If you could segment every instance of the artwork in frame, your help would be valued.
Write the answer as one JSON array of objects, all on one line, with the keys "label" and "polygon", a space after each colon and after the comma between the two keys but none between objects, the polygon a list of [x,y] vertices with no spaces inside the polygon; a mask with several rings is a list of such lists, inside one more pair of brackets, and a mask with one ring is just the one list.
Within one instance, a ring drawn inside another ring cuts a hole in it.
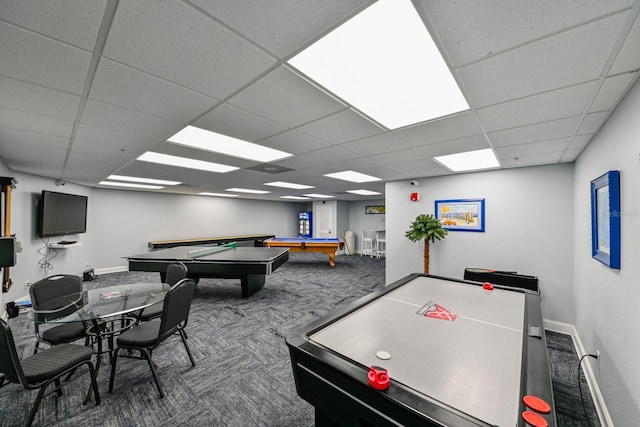
[{"label": "artwork in frame", "polygon": [[619,171],[609,171],[591,182],[591,208],[592,230],[592,257],[613,269],[620,269],[620,236],[621,232],[620,215],[620,184]]},{"label": "artwork in frame", "polygon": [[385,205],[377,205],[373,206],[365,206],[365,213],[368,214],[385,214]]},{"label": "artwork in frame", "polygon": [[451,200],[435,200],[435,217],[440,220],[444,229],[455,231],[460,231],[485,232],[485,199],[453,199]]}]

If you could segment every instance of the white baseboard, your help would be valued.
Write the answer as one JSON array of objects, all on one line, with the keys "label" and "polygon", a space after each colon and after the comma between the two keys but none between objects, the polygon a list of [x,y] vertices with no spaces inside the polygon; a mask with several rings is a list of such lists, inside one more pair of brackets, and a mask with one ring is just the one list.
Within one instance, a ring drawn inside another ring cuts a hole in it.
[{"label": "white baseboard", "polygon": [[[582,368],[588,385],[592,396],[593,396],[595,408],[599,418],[600,422],[603,427],[613,427],[614,425],[606,406],[602,395],[600,391],[593,371],[590,363],[582,362]],[[544,325],[545,329],[560,333],[563,333],[571,336],[579,358],[588,353],[586,353],[574,325],[544,319]]]}]

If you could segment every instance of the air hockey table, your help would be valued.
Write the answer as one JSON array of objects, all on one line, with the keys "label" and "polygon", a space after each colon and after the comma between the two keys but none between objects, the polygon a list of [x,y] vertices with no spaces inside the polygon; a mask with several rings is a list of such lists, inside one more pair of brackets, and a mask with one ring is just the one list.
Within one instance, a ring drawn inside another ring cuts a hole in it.
[{"label": "air hockey table", "polygon": [[557,425],[539,294],[528,290],[419,274],[412,274],[302,328],[293,331],[286,337],[298,395],[315,407],[316,425],[369,426],[502,426]]}]

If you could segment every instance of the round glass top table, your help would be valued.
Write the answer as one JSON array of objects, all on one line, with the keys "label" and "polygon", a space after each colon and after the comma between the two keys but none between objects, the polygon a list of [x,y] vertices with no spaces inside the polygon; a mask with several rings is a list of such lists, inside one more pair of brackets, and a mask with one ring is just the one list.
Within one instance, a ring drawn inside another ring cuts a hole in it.
[{"label": "round glass top table", "polygon": [[[102,343],[103,339],[108,339],[107,351],[111,359],[114,336],[134,325],[136,320],[134,316],[127,318],[127,314],[139,311],[156,303],[162,302],[167,292],[171,286],[164,283],[132,283],[85,290],[79,293],[70,294],[38,305],[37,309],[31,309],[28,313],[28,317],[33,321],[41,324],[83,322],[86,326],[86,335],[92,338],[91,346],[95,345],[96,363],[95,367],[97,376],[100,368],[103,351]],[[92,392],[91,386],[85,399],[85,404],[90,400]]]},{"label": "round glass top table", "polygon": [[37,309],[33,309],[28,312],[28,316],[32,321],[40,323],[57,323],[88,322],[120,316],[143,309],[163,300],[167,291],[170,289],[170,285],[163,283],[132,283],[86,290],[82,292],[68,295],[38,305]]}]

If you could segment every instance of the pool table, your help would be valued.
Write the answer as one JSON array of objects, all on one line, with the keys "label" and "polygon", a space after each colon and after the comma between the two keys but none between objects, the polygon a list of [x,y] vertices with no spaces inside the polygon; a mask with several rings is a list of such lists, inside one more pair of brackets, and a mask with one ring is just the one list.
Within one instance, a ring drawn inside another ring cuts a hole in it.
[{"label": "pool table", "polygon": [[526,419],[539,418],[541,425],[556,426],[551,379],[539,294],[528,290],[419,274],[413,274],[382,288],[308,325],[290,332],[286,340],[289,349],[296,387],[299,395],[315,407],[316,426],[521,426],[528,426]]},{"label": "pool table", "polygon": [[335,267],[335,259],[337,250],[343,248],[344,244],[342,240],[335,238],[273,238],[264,240],[264,245],[270,247],[286,247],[290,248],[290,252],[314,252],[325,253],[329,255],[329,263],[331,267]]}]

